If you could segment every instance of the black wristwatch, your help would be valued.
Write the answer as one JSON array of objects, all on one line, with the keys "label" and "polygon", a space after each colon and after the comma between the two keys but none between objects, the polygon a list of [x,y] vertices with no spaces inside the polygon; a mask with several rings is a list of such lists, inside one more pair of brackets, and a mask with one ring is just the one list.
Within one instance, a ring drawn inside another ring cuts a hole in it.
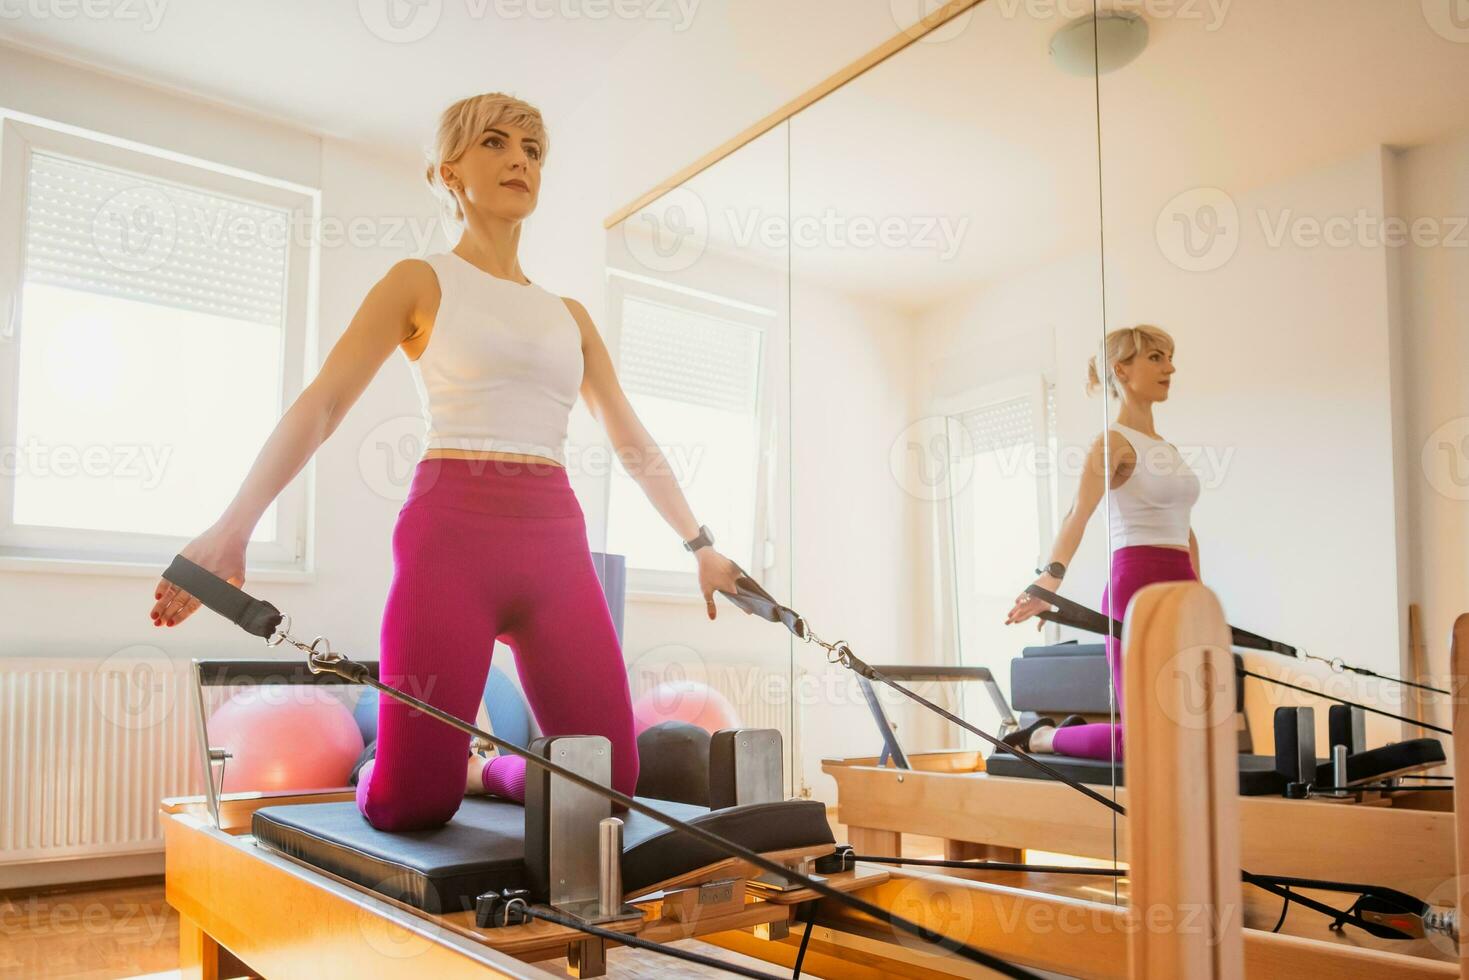
[{"label": "black wristwatch", "polygon": [[699,529],[700,533],[694,538],[684,542],[684,548],[690,552],[696,552],[699,548],[712,545],[714,541],[714,536],[707,526],[701,525]]},{"label": "black wristwatch", "polygon": [[1059,580],[1064,578],[1066,567],[1062,562],[1051,562],[1046,565],[1035,570],[1037,575],[1049,575]]}]

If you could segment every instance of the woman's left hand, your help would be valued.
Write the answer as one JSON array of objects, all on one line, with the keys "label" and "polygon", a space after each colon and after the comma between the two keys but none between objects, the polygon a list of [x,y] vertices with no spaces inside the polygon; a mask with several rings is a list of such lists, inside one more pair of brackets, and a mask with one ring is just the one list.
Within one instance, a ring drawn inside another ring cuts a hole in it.
[{"label": "woman's left hand", "polygon": [[710,546],[702,548],[695,552],[699,567],[698,573],[700,589],[706,600],[706,609],[709,620],[713,620],[717,617],[713,592],[718,591],[733,593],[737,591],[736,581],[740,574],[736,564]]}]

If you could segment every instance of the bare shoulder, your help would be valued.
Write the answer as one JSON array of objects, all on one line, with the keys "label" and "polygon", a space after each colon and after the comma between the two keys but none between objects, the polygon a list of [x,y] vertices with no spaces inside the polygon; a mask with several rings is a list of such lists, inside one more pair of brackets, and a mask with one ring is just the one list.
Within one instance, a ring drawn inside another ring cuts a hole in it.
[{"label": "bare shoulder", "polygon": [[571,297],[561,297],[562,301],[566,306],[579,326],[584,344],[601,338],[590,315],[583,304]]},{"label": "bare shoulder", "polygon": [[428,262],[419,258],[408,258],[397,261],[389,268],[380,281],[381,286],[410,295],[437,298],[439,287],[437,274]]},{"label": "bare shoulder", "polygon": [[1109,428],[1096,436],[1091,444],[1090,449],[1092,453],[1100,454],[1103,450],[1104,440],[1107,452],[1114,456],[1120,453],[1132,451],[1131,443],[1119,432],[1114,429]]},{"label": "bare shoulder", "polygon": [[572,297],[564,296],[561,299],[578,323],[584,325],[591,325],[591,320],[590,315],[582,303]]},{"label": "bare shoulder", "polygon": [[409,334],[403,340],[405,353],[413,360],[420,356],[434,325],[442,296],[437,274],[429,263],[419,258],[401,259],[388,269],[374,288],[374,292],[381,292],[389,306],[402,314],[410,326]]}]

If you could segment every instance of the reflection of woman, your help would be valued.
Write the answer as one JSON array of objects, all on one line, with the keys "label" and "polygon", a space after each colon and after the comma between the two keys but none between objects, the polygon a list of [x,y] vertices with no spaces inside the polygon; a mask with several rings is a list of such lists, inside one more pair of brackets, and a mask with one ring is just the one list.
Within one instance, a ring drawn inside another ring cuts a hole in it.
[{"label": "reflection of woman", "polygon": [[[1121,620],[1133,595],[1149,583],[1199,579],[1198,544],[1190,525],[1190,512],[1200,493],[1200,482],[1174,446],[1155,434],[1153,406],[1167,399],[1174,370],[1172,337],[1157,327],[1144,325],[1109,332],[1104,342],[1104,372],[1109,392],[1121,401],[1115,423],[1108,428],[1106,456],[1101,435],[1091,447],[1074,503],[1055,540],[1049,562],[1034,583],[1050,591],[1057,591],[1066,567],[1079,546],[1088,521],[1102,497],[1104,485],[1110,487],[1110,543],[1113,550],[1109,585],[1103,592],[1101,611]],[[1053,719],[1043,718],[1005,740],[1026,749],[1101,760],[1122,756],[1121,724],[1087,724],[1073,715],[1057,726]],[[1122,705],[1120,641],[1106,637],[1106,653],[1120,716]],[[1043,601],[1022,593],[1005,622],[1018,623],[1049,607]],[[1102,382],[1094,357],[1089,364],[1089,391],[1095,391]]]},{"label": "reflection of woman", "polygon": [[[381,679],[469,722],[475,720],[497,637],[514,649],[527,699],[545,733],[602,735],[610,739],[613,788],[632,795],[639,768],[627,678],[613,623],[590,556],[584,519],[562,459],[569,412],[579,393],[658,511],[694,551],[709,618],[714,618],[713,591],[735,591],[736,570],[695,519],[669,467],[622,392],[607,351],[584,307],[527,281],[517,261],[521,229],[537,202],[547,138],[537,109],[497,92],[461,100],[443,113],[426,178],[446,198],[463,230],[454,250],[399,262],[373,287],[316,378],[278,425],[225,516],[181,553],[236,586],[243,583],[246,542],[263,511],[333,430],[395,348],[407,357],[429,421],[429,440],[392,533],[393,575],[381,625]],[[526,765],[513,755],[467,762],[469,736],[387,697],[380,699],[376,761],[358,777],[357,806],[372,825],[383,830],[424,829],[447,823],[476,782],[497,795],[523,800]],[[161,580],[152,615],[157,625],[174,625],[198,609],[198,599]]]}]

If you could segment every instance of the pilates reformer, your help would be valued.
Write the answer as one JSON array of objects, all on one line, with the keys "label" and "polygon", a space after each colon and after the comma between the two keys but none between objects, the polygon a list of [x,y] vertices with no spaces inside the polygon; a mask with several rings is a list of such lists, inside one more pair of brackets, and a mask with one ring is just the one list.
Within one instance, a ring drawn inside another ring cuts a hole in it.
[{"label": "pilates reformer", "polygon": [[[596,741],[565,737],[537,742],[538,758],[455,719],[444,720],[505,750],[525,755],[541,774],[530,786],[525,813],[522,868],[526,887],[498,886],[477,894],[473,908],[425,916],[428,890],[404,889],[401,867],[389,889],[362,881],[359,867],[322,868],[316,852],[286,853],[320,838],[331,821],[316,822],[316,814],[335,807],[337,818],[345,806],[360,827],[364,823],[350,799],[300,801],[274,807],[254,801],[219,801],[212,788],[206,805],[193,801],[167,806],[166,833],[169,844],[169,898],[184,918],[182,947],[195,953],[185,964],[222,955],[219,946],[245,945],[240,956],[270,957],[273,965],[293,962],[289,929],[274,928],[275,941],[261,940],[260,920],[269,918],[270,900],[253,893],[241,896],[237,881],[218,881],[221,871],[244,872],[243,878],[272,879],[273,886],[320,902],[324,890],[343,907],[322,909],[341,913],[354,906],[372,918],[371,927],[359,925],[357,938],[335,934],[324,954],[362,960],[362,936],[424,937],[421,919],[430,918],[432,938],[418,943],[415,957],[439,949],[446,968],[472,961],[511,977],[524,974],[503,971],[514,961],[488,955],[495,943],[486,933],[499,928],[499,948],[525,960],[557,955],[555,949],[565,950],[573,973],[596,976],[603,967],[606,942],[657,946],[640,940],[662,929],[662,936],[716,935],[733,949],[745,942],[744,935],[729,930],[762,925],[763,959],[785,962],[784,947],[793,944],[794,907],[819,901],[820,919],[810,910],[794,960],[797,972],[810,946],[814,964],[837,958],[846,944],[832,937],[863,921],[869,934],[873,923],[885,924],[889,946],[894,938],[931,945],[940,937],[944,964],[967,960],[1015,977],[1031,974],[973,946],[982,928],[965,939],[909,922],[890,912],[892,897],[882,890],[896,877],[909,892],[955,887],[951,882],[935,883],[906,872],[832,866],[829,856],[819,868],[832,876],[811,877],[802,872],[833,852],[829,827],[824,835],[812,828],[807,843],[783,850],[801,852],[784,864],[731,840],[641,801],[621,797],[597,782]],[[670,888],[670,881],[643,883],[662,885],[656,910],[630,910],[616,895],[632,896],[638,886],[616,878],[627,871],[629,851],[615,845],[620,825],[600,813],[611,800],[712,848],[702,866],[673,880],[683,885],[702,874],[698,892]],[[353,683],[368,683],[427,712],[438,714],[431,706],[381,685],[364,666],[333,653],[321,638],[309,645],[290,638],[288,622],[273,608],[216,579],[214,584],[190,574],[179,558],[167,577],[246,629],[276,643],[287,641],[306,652],[312,674],[331,673]],[[1309,957],[1331,955],[1329,950],[1278,945],[1251,935],[1246,947],[1269,950],[1273,970]],[[734,789],[769,785],[768,764],[757,754],[734,766]],[[825,647],[835,660],[870,677],[877,676],[843,644],[827,644],[793,627],[792,632]],[[731,901],[732,882],[775,889],[775,894]],[[781,808],[779,821],[768,811],[756,823],[784,823],[786,804],[811,801],[768,801],[749,805]],[[729,875],[731,861],[716,862],[722,851],[749,865],[750,878]],[[256,930],[231,929],[231,911],[255,918]],[[586,814],[575,830],[557,815],[593,809],[594,825]],[[230,834],[247,812],[255,839]],[[1121,911],[1102,906],[1086,914],[1115,917]],[[317,938],[321,928],[303,923],[292,923]],[[562,909],[541,905],[549,896],[560,900]],[[728,597],[750,613],[746,596]],[[583,773],[564,764],[578,755]],[[427,961],[417,958],[411,972],[417,974]],[[751,772],[766,772],[766,778],[741,778]],[[754,870],[766,873],[764,882],[755,881]],[[1068,782],[1071,788],[1093,796],[1082,786]],[[575,878],[577,888],[557,890]],[[963,887],[984,889],[982,885],[965,881]],[[456,893],[462,905],[467,889]],[[595,862],[598,874],[585,872]],[[389,975],[374,966],[373,975]],[[759,915],[761,922],[741,921]],[[212,826],[200,817],[213,816]]]},{"label": "pilates reformer", "polygon": [[[1246,865],[1286,878],[1366,880],[1419,895],[1434,889],[1451,875],[1455,854],[1450,787],[1410,785],[1397,777],[1443,763],[1443,749],[1436,740],[1419,740],[1365,751],[1361,706],[1332,705],[1329,729],[1336,759],[1317,760],[1312,745],[1314,729],[1309,708],[1279,708],[1277,756],[1251,756],[1241,690],[1237,698],[1242,859]],[[903,833],[941,839],[946,859],[1018,861],[1026,848],[1096,859],[1115,857],[1113,821],[1008,753],[961,750],[905,752],[884,717],[879,718],[882,755],[823,760],[823,770],[837,782],[839,818],[860,851],[870,855],[900,855]],[[1110,680],[1101,646],[1075,644],[1029,649],[1011,664],[1017,710],[1013,710],[985,668],[922,668],[914,675],[935,681],[982,681],[1004,726],[1017,727],[1034,719],[1020,707],[1060,716],[1064,712],[1106,712]],[[1052,765],[1083,782],[1122,785],[1126,780],[1108,764],[1046,755]],[[1299,656],[1293,650],[1236,629],[1234,645]],[[1276,915],[1266,896],[1248,889],[1247,902],[1258,921]],[[1102,616],[1056,597],[1069,615],[1063,624],[1085,628],[1093,624],[1077,618]],[[1331,667],[1381,676],[1336,662]],[[1351,747],[1343,776],[1342,749]],[[1285,804],[1282,795],[1304,801]]]}]

